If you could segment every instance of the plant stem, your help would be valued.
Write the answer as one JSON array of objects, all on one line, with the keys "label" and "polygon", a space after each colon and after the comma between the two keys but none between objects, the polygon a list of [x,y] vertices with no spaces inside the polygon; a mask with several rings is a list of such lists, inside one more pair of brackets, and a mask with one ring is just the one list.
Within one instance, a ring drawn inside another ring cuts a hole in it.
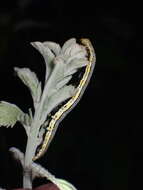
[{"label": "plant stem", "polygon": [[32,188],[32,172],[27,170],[27,172],[25,169],[23,177],[23,188],[33,189]]},{"label": "plant stem", "polygon": [[40,119],[42,109],[43,107],[44,101],[46,97],[47,94],[46,89],[49,88],[50,88],[51,83],[49,82],[45,87],[43,91],[42,97],[41,98],[41,102],[40,100],[39,104],[36,109],[35,112],[34,118],[32,123],[31,126],[30,133],[29,131],[28,137],[26,149],[24,162],[24,166],[23,183],[23,188],[32,188],[32,171],[28,169],[31,168],[32,160],[35,154],[37,146],[39,130],[41,125],[45,120],[46,116],[45,117],[41,124],[41,117]]},{"label": "plant stem", "polygon": [[23,184],[23,188],[32,188],[32,174],[31,170],[28,169],[31,168],[32,160],[35,154],[35,152],[37,147],[38,135],[40,126],[38,120],[37,122],[36,116],[32,124],[30,134],[28,136],[27,144],[26,149],[24,163],[24,167]]}]

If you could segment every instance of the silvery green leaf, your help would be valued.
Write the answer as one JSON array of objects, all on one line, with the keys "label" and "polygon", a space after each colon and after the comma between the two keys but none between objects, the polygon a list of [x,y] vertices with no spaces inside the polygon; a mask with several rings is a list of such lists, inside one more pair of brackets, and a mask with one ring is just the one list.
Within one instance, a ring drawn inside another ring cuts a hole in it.
[{"label": "silvery green leaf", "polygon": [[0,104],[0,126],[13,127],[17,121],[18,121],[20,116],[24,115],[23,111],[15,105],[4,101],[1,101]]},{"label": "silvery green leaf", "polygon": [[36,101],[39,102],[42,94],[42,90],[41,83],[40,81],[37,87],[37,94],[36,97],[37,95]]},{"label": "silvery green leaf", "polygon": [[69,56],[67,53],[66,51],[66,55],[68,55],[68,58],[66,64],[69,64],[72,60],[77,59],[85,59],[86,58],[87,60],[86,53],[85,49],[82,49],[80,45],[76,46],[80,48],[76,48],[78,49],[76,53],[74,55],[72,52],[74,48],[74,47],[75,46],[71,47],[70,54]]},{"label": "silvery green leaf", "polygon": [[22,114],[24,115],[20,115],[19,118],[18,118],[22,125],[23,124],[25,126],[31,126],[32,120],[33,122],[33,117],[29,114]]},{"label": "silvery green leaf", "polygon": [[[75,42],[77,41],[71,41],[73,42],[68,45],[70,46],[66,46],[65,50],[64,48],[62,48],[61,53],[62,54],[68,59],[70,58],[70,59],[75,58],[82,58],[86,56],[87,54],[85,47],[84,47],[81,45],[77,43]],[[66,61],[70,62],[68,60]]]},{"label": "silvery green leaf", "polygon": [[45,86],[43,94],[44,92],[48,98],[49,97],[54,93],[57,91],[56,86],[58,83],[58,82],[62,80],[64,76],[65,65],[63,60],[60,58],[58,57],[54,59],[54,67],[53,71],[48,80]]},{"label": "silvery green leaf", "polygon": [[45,61],[46,68],[46,72],[45,81],[48,79],[53,69],[53,62],[52,62],[55,57],[55,56],[49,48],[50,47],[45,47],[43,43],[39,42],[32,42],[31,45],[39,51],[42,55]]},{"label": "silvery green leaf", "polygon": [[64,59],[66,64],[69,64],[73,59],[77,59],[86,58],[87,60],[87,52],[85,47],[77,43],[76,44],[76,39],[71,39],[66,42],[65,43],[62,48],[61,50],[61,54],[60,54],[63,58]]},{"label": "silvery green leaf", "polygon": [[43,42],[43,44],[44,46],[49,48],[55,55],[56,56],[58,56],[60,54],[61,48],[59,44],[53,42],[47,41],[45,42]]},{"label": "silvery green leaf", "polygon": [[42,122],[44,122],[48,114],[57,106],[61,103],[74,95],[75,91],[75,87],[71,85],[67,86],[65,86],[57,91],[57,92],[48,98],[46,98],[44,104],[42,114]]},{"label": "silvery green leaf", "polygon": [[89,63],[87,59],[83,58],[79,59],[76,58],[74,59],[68,64],[66,66],[65,74],[63,75],[67,76],[73,74],[80,68],[85,66]]},{"label": "silvery green leaf", "polygon": [[30,70],[31,69],[25,68],[16,68],[18,67],[14,68],[18,76],[29,89],[31,93],[34,103],[40,102],[39,101],[41,96],[41,83],[39,83],[38,79],[35,73]]},{"label": "silvery green leaf", "polygon": [[76,43],[76,39],[74,38],[72,38],[70,39],[64,43],[63,47],[62,48],[61,52],[64,54],[67,48],[71,46],[71,45]]},{"label": "silvery green leaf", "polygon": [[72,75],[68,76],[62,79],[62,80],[58,82],[56,86],[56,90],[58,90],[64,86],[71,80],[72,76],[70,76]]},{"label": "silvery green leaf", "polygon": [[57,82],[61,80],[64,76],[65,64],[63,59],[59,57],[57,57],[56,59],[55,57],[54,64],[55,66],[51,76],[50,77],[48,82],[50,83],[51,81],[53,85],[51,86],[56,86],[54,85],[58,83]]},{"label": "silvery green leaf", "polygon": [[22,165],[23,168],[24,166],[24,153],[19,150],[18,148],[14,147],[10,147],[9,150],[12,154],[12,155],[14,158],[15,159],[18,161],[20,161]]},{"label": "silvery green leaf", "polygon": [[33,109],[29,108],[29,116],[31,119],[32,121],[33,119],[33,115],[32,110]]},{"label": "silvery green leaf", "polygon": [[68,57],[72,57],[80,53],[84,53],[83,52],[80,45],[76,43],[71,44],[66,50],[65,48],[64,55],[67,55]]},{"label": "silvery green leaf", "polygon": [[[86,54],[86,50],[84,46],[77,43],[73,43],[69,48],[70,48],[70,56],[77,55],[80,53],[81,53],[81,51],[85,54]],[[67,49],[68,49],[68,48],[67,47]]]},{"label": "silvery green leaf", "polygon": [[72,69],[74,70],[70,70],[67,72],[65,74],[66,78],[68,76],[70,76],[77,72],[77,69]]},{"label": "silvery green leaf", "polygon": [[56,184],[60,190],[77,190],[72,184],[67,181],[63,179],[56,178]]}]

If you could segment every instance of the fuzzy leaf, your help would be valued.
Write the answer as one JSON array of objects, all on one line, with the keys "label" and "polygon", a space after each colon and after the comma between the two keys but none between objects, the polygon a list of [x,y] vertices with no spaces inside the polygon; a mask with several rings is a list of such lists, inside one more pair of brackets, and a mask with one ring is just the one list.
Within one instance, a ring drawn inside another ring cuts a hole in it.
[{"label": "fuzzy leaf", "polygon": [[32,122],[33,117],[32,119],[31,116],[27,114],[22,114],[24,115],[20,115],[19,118],[20,123],[25,126],[30,126]]},{"label": "fuzzy leaf", "polygon": [[0,126],[13,127],[17,121],[18,121],[20,116],[24,114],[20,108],[19,108],[15,105],[7,102],[1,101],[0,104]]},{"label": "fuzzy leaf", "polygon": [[49,79],[46,84],[45,86],[44,93],[46,93],[46,96],[49,97],[57,91],[56,87],[58,83],[59,82],[63,79],[64,75],[65,66],[64,61],[60,58],[56,58],[54,61],[54,68],[52,73],[49,78]]},{"label": "fuzzy leaf", "polygon": [[61,49],[60,45],[54,42],[46,41],[47,42],[43,42],[44,46],[49,48],[55,55],[56,56],[58,56],[60,53]]},{"label": "fuzzy leaf", "polygon": [[72,184],[67,181],[62,179],[56,178],[56,182],[58,182],[56,184],[60,190],[77,190]]},{"label": "fuzzy leaf", "polygon": [[62,102],[71,97],[71,95],[72,97],[75,91],[75,87],[71,85],[68,86],[65,86],[62,88],[58,90],[58,92],[53,95],[49,98],[48,104],[47,108],[48,106],[48,109],[52,109],[51,110]]},{"label": "fuzzy leaf", "polygon": [[58,82],[56,86],[56,90],[58,90],[63,87],[71,80],[72,76],[71,75],[66,77],[65,78]]},{"label": "fuzzy leaf", "polygon": [[74,95],[75,91],[75,87],[71,85],[67,86],[65,86],[57,91],[58,92],[54,94],[48,98],[45,99],[45,101],[42,113],[42,122],[44,122],[48,114],[57,106],[61,103]]},{"label": "fuzzy leaf", "polygon": [[64,44],[61,51],[62,51],[63,55],[67,49],[68,48],[73,44],[77,43],[76,42],[76,39],[74,38],[72,38],[70,39],[64,43]]},{"label": "fuzzy leaf", "polygon": [[48,79],[53,69],[53,62],[52,62],[55,57],[55,56],[52,52],[49,47],[45,46],[44,47],[44,43],[38,42],[32,42],[31,45],[41,53],[45,61],[46,68],[46,72],[45,81]]},{"label": "fuzzy leaf", "polygon": [[66,70],[64,76],[68,76],[74,74],[76,72],[77,72],[78,69],[85,66],[89,63],[87,59],[83,58],[79,59],[76,58],[74,59],[66,66]]},{"label": "fuzzy leaf", "polygon": [[39,102],[41,94],[41,83],[39,83],[38,79],[35,73],[30,70],[31,69],[25,68],[18,68],[16,67],[14,68],[18,76],[29,89],[31,93],[34,103],[35,103]]}]

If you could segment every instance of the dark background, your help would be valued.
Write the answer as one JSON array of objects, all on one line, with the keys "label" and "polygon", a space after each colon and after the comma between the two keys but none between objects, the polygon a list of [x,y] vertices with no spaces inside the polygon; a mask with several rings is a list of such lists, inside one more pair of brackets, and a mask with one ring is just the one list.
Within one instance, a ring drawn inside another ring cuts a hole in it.
[{"label": "dark background", "polygon": [[[126,190],[131,188],[136,189],[142,189],[143,185],[142,181],[143,177],[143,126],[142,109],[143,103],[142,99],[143,95],[142,90],[142,59],[136,59],[140,56],[141,38],[137,32],[141,23],[141,10],[133,4],[128,5],[116,3],[116,8],[112,3],[112,7],[105,5],[99,6],[90,1],[83,2],[78,1],[52,0],[18,0],[8,1],[1,1],[0,10],[0,100],[4,100],[16,104],[26,112],[28,108],[32,106],[32,100],[27,89],[14,74],[13,67],[27,67],[36,72],[39,78],[43,81],[44,69],[43,60],[41,56],[29,43],[32,41],[54,41],[62,45],[68,38],[75,37],[78,39],[82,37],[89,37],[97,53],[97,63],[90,83],[81,101],[76,107],[64,120],[61,124],[54,140],[45,156],[38,161],[58,177],[66,179],[73,183],[80,190]],[[19,187],[22,186],[22,172],[20,166],[12,158],[8,151],[9,147],[14,146],[20,148],[23,152],[25,149],[26,137],[25,133],[19,123],[12,129],[0,128],[0,186],[7,188]],[[38,180],[33,184],[37,186],[43,183],[47,183],[46,180]]]}]

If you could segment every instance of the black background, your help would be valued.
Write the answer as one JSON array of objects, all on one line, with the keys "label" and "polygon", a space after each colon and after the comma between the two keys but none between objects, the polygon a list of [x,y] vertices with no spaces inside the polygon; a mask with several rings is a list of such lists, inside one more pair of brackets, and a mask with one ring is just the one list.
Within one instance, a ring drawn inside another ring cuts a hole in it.
[{"label": "black background", "polygon": [[[41,81],[44,77],[44,66],[42,57],[29,43],[33,41],[54,41],[62,45],[65,41],[72,37],[76,37],[78,39],[82,37],[89,37],[93,45],[97,55],[97,63],[90,83],[81,101],[76,107],[64,120],[60,125],[54,140],[45,156],[38,161],[40,163],[58,177],[66,179],[71,182],[80,190],[88,190],[92,189],[99,190],[126,190],[131,188],[138,189],[143,189],[142,179],[143,177],[143,127],[142,108],[143,104],[142,99],[143,95],[142,90],[142,59],[136,59],[140,56],[141,38],[137,32],[141,23],[141,10],[133,4],[128,5],[116,3],[116,8],[112,3],[112,7],[104,4],[101,7],[94,2],[89,1],[41,0],[18,0],[8,1],[1,2],[0,9],[0,100],[4,100],[16,104],[26,112],[32,105],[32,100],[27,89],[14,74],[13,67],[27,67],[36,72]],[[0,128],[0,186],[7,188],[14,188],[22,186],[22,172],[20,166],[12,158],[8,151],[9,147],[15,146],[24,151],[26,142],[26,135],[19,123],[12,129]],[[46,182],[46,180],[38,180],[34,182],[35,187]]]}]

